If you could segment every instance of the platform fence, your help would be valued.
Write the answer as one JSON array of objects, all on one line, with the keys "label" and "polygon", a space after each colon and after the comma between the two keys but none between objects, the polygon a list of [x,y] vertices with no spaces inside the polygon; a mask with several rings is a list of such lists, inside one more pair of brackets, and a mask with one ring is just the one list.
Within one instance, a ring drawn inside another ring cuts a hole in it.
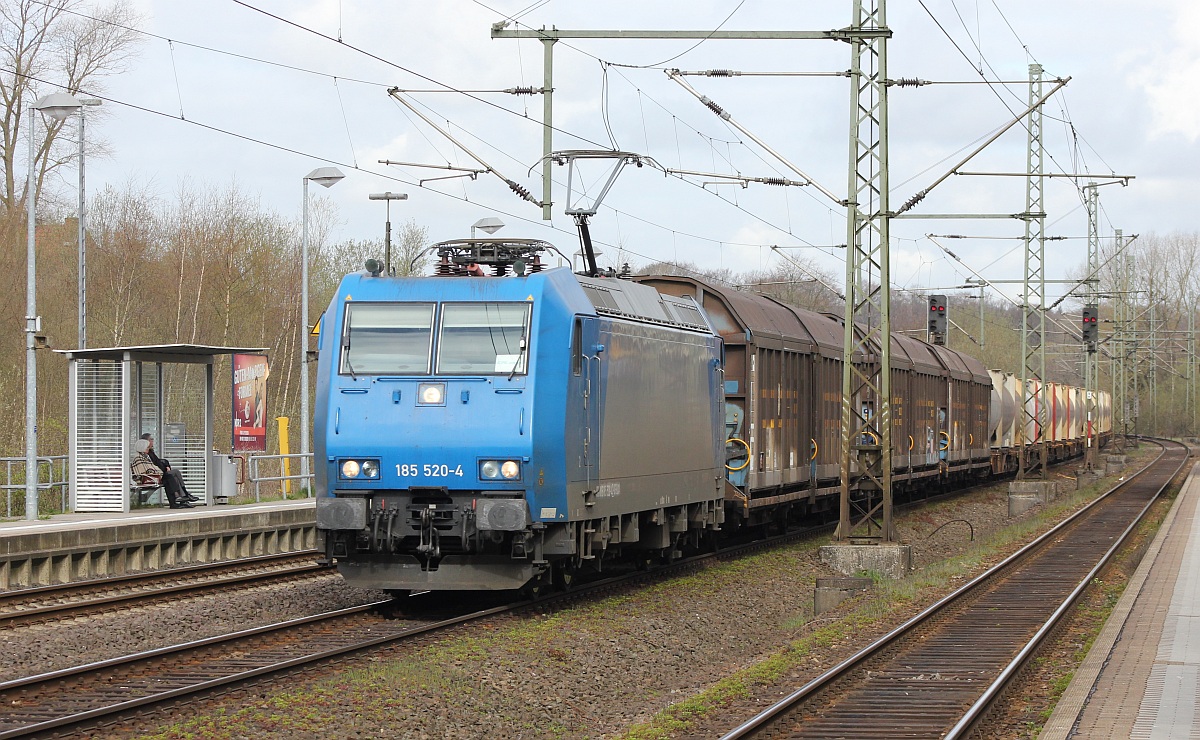
[{"label": "platform fence", "polygon": [[311,471],[311,462],[312,458],[311,454],[269,455],[251,455],[247,457],[248,469],[245,476],[245,484],[253,489],[254,502],[264,501],[264,494],[269,501],[277,496],[287,499],[307,498],[313,496],[313,475]]},{"label": "platform fence", "polygon": [[[246,455],[237,496],[234,502],[256,502],[285,499],[299,499],[313,496],[312,454],[290,454],[286,455]],[[39,517],[70,512],[68,455],[38,456],[38,501]],[[4,495],[3,519],[25,518],[25,457],[0,457],[4,470],[3,483],[0,487]],[[200,483],[188,480],[189,484],[196,485]]]},{"label": "platform fence", "polygon": [[[38,456],[38,516],[45,516],[67,512],[69,505],[69,476],[67,455]],[[26,513],[25,500],[26,475],[25,470],[26,459],[22,457],[0,457],[5,469],[4,483],[1,487],[4,492],[4,519],[24,518]]]}]

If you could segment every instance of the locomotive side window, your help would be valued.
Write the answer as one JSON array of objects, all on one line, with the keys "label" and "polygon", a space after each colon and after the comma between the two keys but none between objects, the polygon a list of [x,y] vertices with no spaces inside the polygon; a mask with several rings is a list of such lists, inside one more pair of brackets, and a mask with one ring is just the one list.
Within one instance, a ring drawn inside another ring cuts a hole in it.
[{"label": "locomotive side window", "polygon": [[346,321],[342,337],[343,347],[340,372],[346,374],[429,374],[434,308],[434,304],[398,303],[387,304],[351,303],[346,306]]},{"label": "locomotive side window", "polygon": [[467,304],[444,304],[442,312],[437,367],[437,374],[503,374],[512,375],[525,373],[529,330],[530,305],[523,303],[471,303]]}]

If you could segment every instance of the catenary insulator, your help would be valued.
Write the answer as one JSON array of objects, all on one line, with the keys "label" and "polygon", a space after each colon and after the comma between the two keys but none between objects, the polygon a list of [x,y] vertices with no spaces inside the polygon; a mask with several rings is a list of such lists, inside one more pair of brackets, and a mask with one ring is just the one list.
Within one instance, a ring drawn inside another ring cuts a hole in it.
[{"label": "catenary insulator", "polygon": [[529,200],[532,198],[529,190],[515,181],[510,180],[506,180],[506,183],[514,193],[523,198]]},{"label": "catenary insulator", "polygon": [[784,186],[789,184],[789,181],[784,178],[774,177],[765,177],[758,180],[763,184],[777,186]]},{"label": "catenary insulator", "polygon": [[700,100],[703,104],[724,120],[728,120],[732,117],[712,100],[706,96],[702,96]]},{"label": "catenary insulator", "polygon": [[515,95],[532,95],[544,92],[541,88],[535,88],[531,86],[524,86],[522,87],[518,87],[506,89],[503,92]]},{"label": "catenary insulator", "polygon": [[928,81],[921,80],[918,78],[899,78],[892,81],[888,84],[899,87],[914,87],[929,84]]},{"label": "catenary insulator", "polygon": [[739,76],[741,73],[737,71],[728,69],[714,69],[705,71],[705,75],[711,77],[726,77]]},{"label": "catenary insulator", "polygon": [[924,190],[919,192],[907,201],[906,201],[901,210],[901,212],[909,210],[920,202],[927,195],[927,191]]}]

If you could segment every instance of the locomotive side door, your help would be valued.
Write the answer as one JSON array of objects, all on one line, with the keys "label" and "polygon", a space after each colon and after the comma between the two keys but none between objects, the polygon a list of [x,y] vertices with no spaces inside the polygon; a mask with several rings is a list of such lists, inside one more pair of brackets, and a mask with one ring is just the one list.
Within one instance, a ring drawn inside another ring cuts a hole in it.
[{"label": "locomotive side door", "polygon": [[596,317],[576,316],[572,335],[572,375],[569,381],[568,416],[572,421],[567,430],[568,449],[573,450],[577,465],[573,488],[577,488],[583,492],[585,503],[592,499],[600,473],[600,414],[601,360],[604,350]]}]

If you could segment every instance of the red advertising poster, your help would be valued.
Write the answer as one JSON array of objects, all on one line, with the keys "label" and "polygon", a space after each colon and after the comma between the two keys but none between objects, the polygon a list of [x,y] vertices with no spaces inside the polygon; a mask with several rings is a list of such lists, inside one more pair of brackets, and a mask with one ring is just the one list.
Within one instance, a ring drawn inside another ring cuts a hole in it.
[{"label": "red advertising poster", "polygon": [[268,370],[268,361],[266,355],[248,354],[233,354],[232,359],[233,404],[232,425],[232,447],[234,451],[266,451],[266,403]]}]

